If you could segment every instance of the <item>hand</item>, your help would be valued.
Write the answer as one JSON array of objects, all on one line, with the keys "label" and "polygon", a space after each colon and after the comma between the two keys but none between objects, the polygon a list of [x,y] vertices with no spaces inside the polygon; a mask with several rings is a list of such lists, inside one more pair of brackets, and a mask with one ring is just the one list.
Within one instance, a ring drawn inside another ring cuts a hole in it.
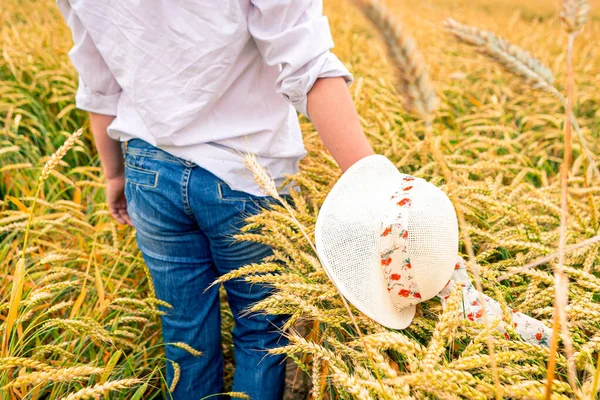
[{"label": "hand", "polygon": [[124,191],[125,185],[125,179],[123,175],[118,177],[109,179],[106,180],[106,196],[110,214],[119,224],[128,224],[129,226],[133,226],[133,224],[127,210],[127,204]]}]

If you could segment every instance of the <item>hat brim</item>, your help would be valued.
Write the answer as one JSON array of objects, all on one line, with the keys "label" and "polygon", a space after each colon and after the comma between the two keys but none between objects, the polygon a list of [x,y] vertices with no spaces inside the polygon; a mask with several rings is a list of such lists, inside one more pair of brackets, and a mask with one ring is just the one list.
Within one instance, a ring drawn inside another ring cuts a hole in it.
[{"label": "hat brim", "polygon": [[381,268],[380,255],[378,249],[378,239],[381,233],[382,214],[391,196],[397,188],[403,176],[385,156],[373,155],[363,158],[354,164],[343,174],[327,196],[319,212],[315,229],[315,239],[317,252],[326,273],[344,297],[365,315],[384,326],[394,329],[404,329],[413,321],[417,306],[411,306],[397,310],[392,301]]}]

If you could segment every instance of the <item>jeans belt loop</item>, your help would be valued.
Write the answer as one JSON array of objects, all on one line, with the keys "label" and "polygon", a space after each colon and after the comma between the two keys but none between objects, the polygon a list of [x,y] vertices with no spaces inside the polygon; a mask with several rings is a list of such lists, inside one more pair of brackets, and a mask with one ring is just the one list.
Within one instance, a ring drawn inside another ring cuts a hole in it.
[{"label": "jeans belt loop", "polygon": [[124,152],[128,151],[127,150],[128,142],[126,141],[125,140],[123,145],[124,149]]}]

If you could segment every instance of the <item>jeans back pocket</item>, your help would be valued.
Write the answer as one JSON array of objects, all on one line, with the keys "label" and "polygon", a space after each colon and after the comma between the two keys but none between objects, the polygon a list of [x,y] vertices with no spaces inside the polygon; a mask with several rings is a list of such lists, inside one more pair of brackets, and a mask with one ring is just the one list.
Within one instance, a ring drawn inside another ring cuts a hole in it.
[{"label": "jeans back pocket", "polygon": [[125,165],[125,176],[126,182],[136,185],[151,188],[157,188],[159,172],[146,169],[132,165],[126,162]]},{"label": "jeans back pocket", "polygon": [[225,201],[234,201],[238,202],[241,201],[250,201],[259,196],[255,196],[243,191],[233,190],[228,184],[224,182],[218,182],[218,192],[220,200]]}]

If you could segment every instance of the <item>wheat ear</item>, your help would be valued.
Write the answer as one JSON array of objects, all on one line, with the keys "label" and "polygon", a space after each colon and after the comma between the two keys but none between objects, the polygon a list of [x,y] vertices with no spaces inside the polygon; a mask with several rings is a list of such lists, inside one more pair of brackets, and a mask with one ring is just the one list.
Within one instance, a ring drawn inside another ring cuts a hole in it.
[{"label": "wheat ear", "polygon": [[72,134],[60,147],[50,158],[45,164],[39,177],[39,181],[42,182],[46,179],[58,164],[60,160],[64,157],[70,148],[74,145],[76,141],[82,134],[82,129],[79,129]]},{"label": "wheat ear", "polygon": [[80,390],[67,396],[62,398],[61,400],[76,400],[94,398],[99,399],[103,395],[110,391],[128,388],[133,386],[141,382],[139,379],[131,378],[126,379],[111,381],[104,383],[99,383],[91,387],[87,387]]},{"label": "wheat ear", "polygon": [[583,27],[587,20],[590,8],[588,0],[564,0],[562,3],[562,9],[560,15],[560,17],[568,34],[578,33]]},{"label": "wheat ear", "polygon": [[202,352],[199,351],[193,348],[189,345],[187,343],[181,342],[173,342],[169,343],[165,343],[165,345],[171,345],[186,351],[195,357],[199,357],[202,356]]},{"label": "wheat ear", "polygon": [[[459,40],[475,47],[479,51],[495,60],[508,71],[518,76],[533,87],[550,93],[557,97],[570,114],[570,120],[578,136],[583,151],[591,169],[600,179],[600,171],[596,164],[594,153],[590,150],[578,124],[564,96],[554,86],[554,76],[548,67],[528,52],[489,31],[481,30],[475,27],[464,25],[452,19],[447,19],[444,23],[445,28]],[[580,3],[580,0],[572,0],[568,3]]]},{"label": "wheat ear", "polygon": [[554,88],[554,77],[551,71],[537,59],[524,49],[513,44],[489,31],[480,30],[474,27],[464,25],[452,19],[447,19],[444,23],[444,28],[461,41],[474,46],[481,52],[494,59],[506,69],[511,72],[519,76],[534,87],[546,91],[552,92]]},{"label": "wheat ear", "polygon": [[174,373],[171,384],[170,383],[169,389],[168,389],[170,393],[173,393],[179,381],[181,372],[181,368],[179,364],[175,361],[169,360],[171,362],[173,369]]},{"label": "wheat ear", "polygon": [[[545,264],[558,257],[559,253],[556,252],[549,255],[541,257],[523,266],[507,272],[501,275],[497,279],[498,282],[502,281],[516,274],[523,273],[529,269],[540,265]],[[567,253],[600,242],[600,234],[593,237],[572,245],[568,246],[563,250]]]},{"label": "wheat ear", "polygon": [[401,23],[395,20],[380,1],[372,0],[359,0],[358,3],[365,13],[380,30],[387,45],[394,64],[397,68],[399,81],[398,92],[404,97],[406,109],[424,120],[434,112],[438,105],[438,101],[428,73],[427,66],[421,53],[412,37],[408,35]]},{"label": "wheat ear", "polygon": [[206,396],[199,400],[205,400],[214,397],[223,395],[228,396],[231,398],[250,399],[250,396],[242,392],[229,392],[225,393],[219,393],[213,394]]}]

